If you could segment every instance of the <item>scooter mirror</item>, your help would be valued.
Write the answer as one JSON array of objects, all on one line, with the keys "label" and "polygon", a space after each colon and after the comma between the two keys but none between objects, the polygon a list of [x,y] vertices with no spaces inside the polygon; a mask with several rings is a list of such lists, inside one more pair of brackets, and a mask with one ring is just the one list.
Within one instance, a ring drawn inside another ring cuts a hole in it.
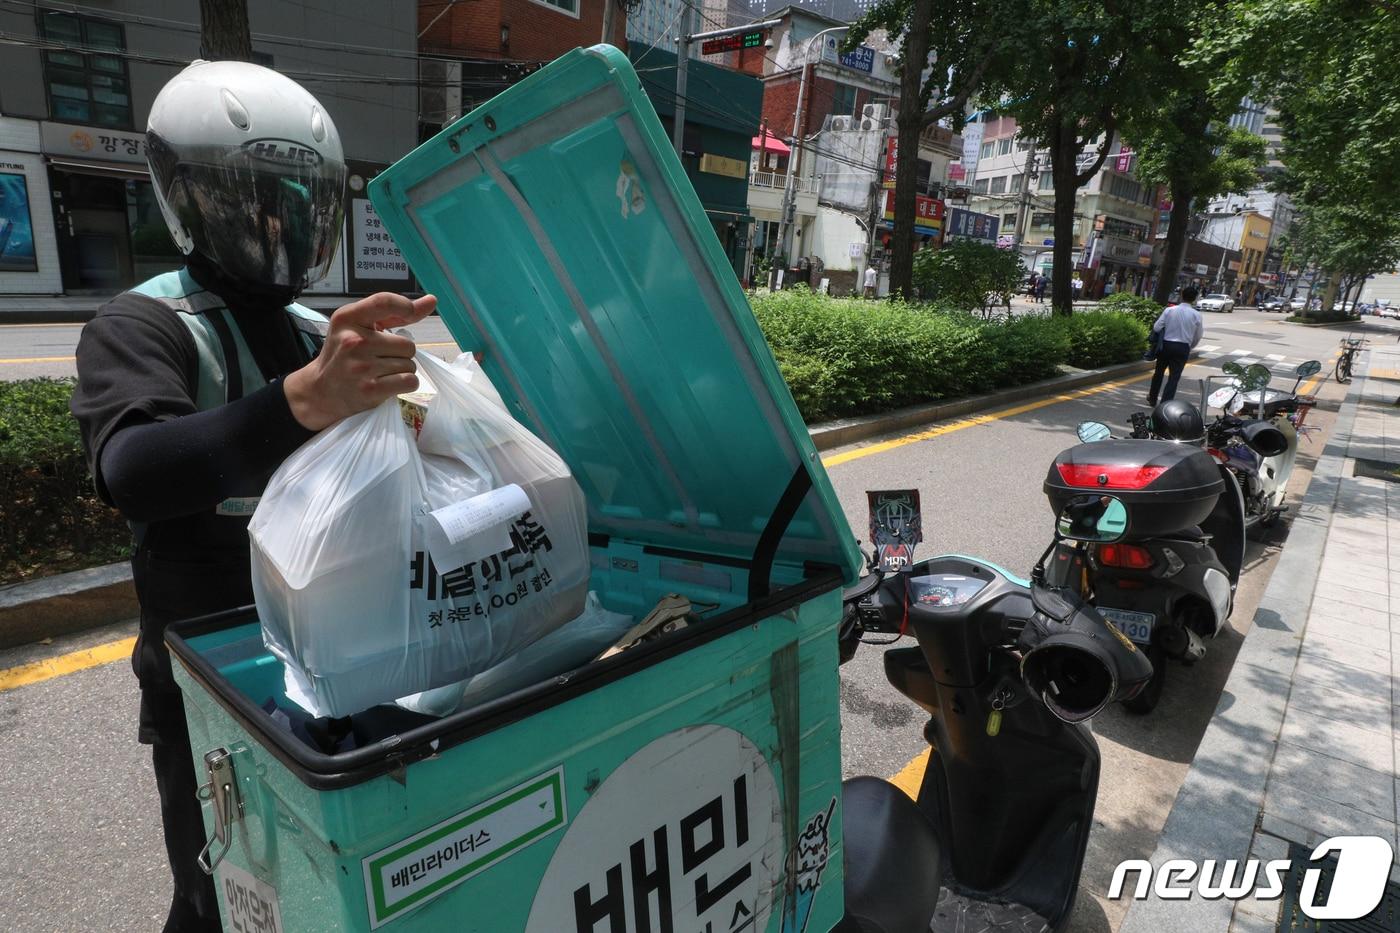
[{"label": "scooter mirror", "polygon": [[1222,364],[1221,369],[1225,374],[1239,378],[1243,378],[1245,371],[1244,367],[1234,360],[1228,360]]},{"label": "scooter mirror", "polygon": [[1317,360],[1310,360],[1300,364],[1295,370],[1295,374],[1301,379],[1318,373],[1321,369],[1321,363]]},{"label": "scooter mirror", "polygon": [[1077,431],[1077,436],[1082,443],[1091,443],[1111,438],[1111,429],[1104,423],[1093,421],[1086,421],[1079,424]]},{"label": "scooter mirror", "polygon": [[1073,540],[1100,543],[1115,542],[1126,535],[1128,524],[1128,511],[1121,501],[1111,496],[1095,494],[1073,496],[1061,510],[1057,519],[1057,529],[1061,537]]},{"label": "scooter mirror", "polygon": [[1246,391],[1254,391],[1268,386],[1272,378],[1272,374],[1268,367],[1262,364],[1256,363],[1247,367],[1244,372],[1242,388]]}]

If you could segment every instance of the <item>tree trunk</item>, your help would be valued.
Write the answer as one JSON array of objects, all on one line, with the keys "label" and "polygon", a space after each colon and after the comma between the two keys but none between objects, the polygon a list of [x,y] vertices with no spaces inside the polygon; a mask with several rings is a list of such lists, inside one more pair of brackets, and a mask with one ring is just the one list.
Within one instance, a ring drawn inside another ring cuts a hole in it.
[{"label": "tree trunk", "polygon": [[932,0],[914,0],[910,26],[905,34],[900,77],[901,92],[897,120],[897,159],[895,177],[895,214],[890,271],[890,289],[892,295],[909,299],[913,297],[913,258],[916,200],[918,142],[923,123],[920,76],[928,56],[928,31],[931,18]]},{"label": "tree trunk", "polygon": [[1052,313],[1059,315],[1070,315],[1073,310],[1073,296],[1072,283],[1076,193],[1078,189],[1077,170],[1076,134],[1073,126],[1066,128],[1062,119],[1055,123],[1050,140],[1051,168],[1054,185],[1054,238],[1051,288],[1052,294]]},{"label": "tree trunk", "polygon": [[252,61],[251,41],[246,0],[200,0],[201,28],[201,57],[209,61],[226,60]]},{"label": "tree trunk", "polygon": [[1160,304],[1166,305],[1182,266],[1190,220],[1193,194],[1184,184],[1174,183],[1171,187],[1172,206],[1168,228],[1162,266],[1153,298]]}]

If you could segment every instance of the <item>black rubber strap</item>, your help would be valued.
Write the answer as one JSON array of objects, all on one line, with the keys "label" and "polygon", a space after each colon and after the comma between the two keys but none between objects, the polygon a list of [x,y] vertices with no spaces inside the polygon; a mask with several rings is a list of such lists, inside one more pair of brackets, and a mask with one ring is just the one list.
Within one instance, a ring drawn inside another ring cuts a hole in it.
[{"label": "black rubber strap", "polygon": [[226,311],[222,309],[214,309],[206,314],[220,341],[225,361],[226,391],[225,403],[232,402],[243,398],[243,382],[240,359],[236,342],[226,315]]},{"label": "black rubber strap", "polygon": [[812,484],[811,476],[804,464],[799,464],[798,468],[778,501],[756,545],[749,576],[748,599],[752,601],[769,594],[771,570],[781,540]]}]

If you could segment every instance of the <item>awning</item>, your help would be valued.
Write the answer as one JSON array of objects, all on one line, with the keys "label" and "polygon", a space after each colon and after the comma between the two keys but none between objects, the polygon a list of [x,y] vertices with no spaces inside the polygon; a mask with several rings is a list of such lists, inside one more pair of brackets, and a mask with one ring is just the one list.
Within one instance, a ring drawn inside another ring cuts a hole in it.
[{"label": "awning", "polygon": [[791,150],[789,145],[785,143],[770,131],[766,131],[760,136],[753,136],[751,142],[751,149],[769,151],[779,154],[789,154]]},{"label": "awning", "polygon": [[102,161],[84,161],[50,157],[46,157],[48,163],[54,167],[69,171],[106,176],[114,175],[135,178],[146,178],[150,175],[144,163],[125,163]]}]

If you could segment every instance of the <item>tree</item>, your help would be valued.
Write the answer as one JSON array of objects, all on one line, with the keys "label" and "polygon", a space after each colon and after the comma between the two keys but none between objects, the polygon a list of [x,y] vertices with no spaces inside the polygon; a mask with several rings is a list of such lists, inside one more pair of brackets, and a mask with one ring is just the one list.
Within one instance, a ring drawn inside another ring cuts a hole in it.
[{"label": "tree", "polygon": [[[960,129],[964,116],[963,111],[995,55],[999,42],[998,31],[975,28],[993,21],[992,5],[984,0],[959,0],[939,6],[939,20],[934,22],[933,0],[882,0],[848,30],[843,46],[847,52],[855,48],[874,30],[883,29],[892,43],[902,42],[899,64],[900,94],[896,116],[898,159],[896,165],[894,203],[895,213],[890,276],[891,293],[908,298],[913,296],[913,252],[916,202],[918,140],[924,129],[948,118]],[[947,63],[945,71],[936,67],[923,76],[931,61]]]},{"label": "tree", "polygon": [[208,60],[229,60],[252,61],[252,50],[246,0],[200,0],[201,28],[201,57]]},{"label": "tree", "polygon": [[1328,274],[1322,307],[1330,309],[1345,279],[1356,279],[1394,264],[1400,212],[1400,74],[1394,66],[1396,48],[1400,48],[1400,7],[1389,0],[1235,0],[1232,18],[1194,54],[1209,55],[1221,47],[1244,51],[1230,58],[1220,80],[1253,80],[1263,98],[1277,106],[1283,137],[1281,189],[1292,196],[1299,209],[1298,229],[1290,244],[1295,259],[1304,265],[1313,261]]},{"label": "tree", "polygon": [[996,308],[1008,303],[1021,281],[1024,269],[1016,252],[988,244],[958,240],[938,250],[921,250],[912,258],[915,283],[922,297],[946,301],[964,310],[977,311],[987,316]]}]

